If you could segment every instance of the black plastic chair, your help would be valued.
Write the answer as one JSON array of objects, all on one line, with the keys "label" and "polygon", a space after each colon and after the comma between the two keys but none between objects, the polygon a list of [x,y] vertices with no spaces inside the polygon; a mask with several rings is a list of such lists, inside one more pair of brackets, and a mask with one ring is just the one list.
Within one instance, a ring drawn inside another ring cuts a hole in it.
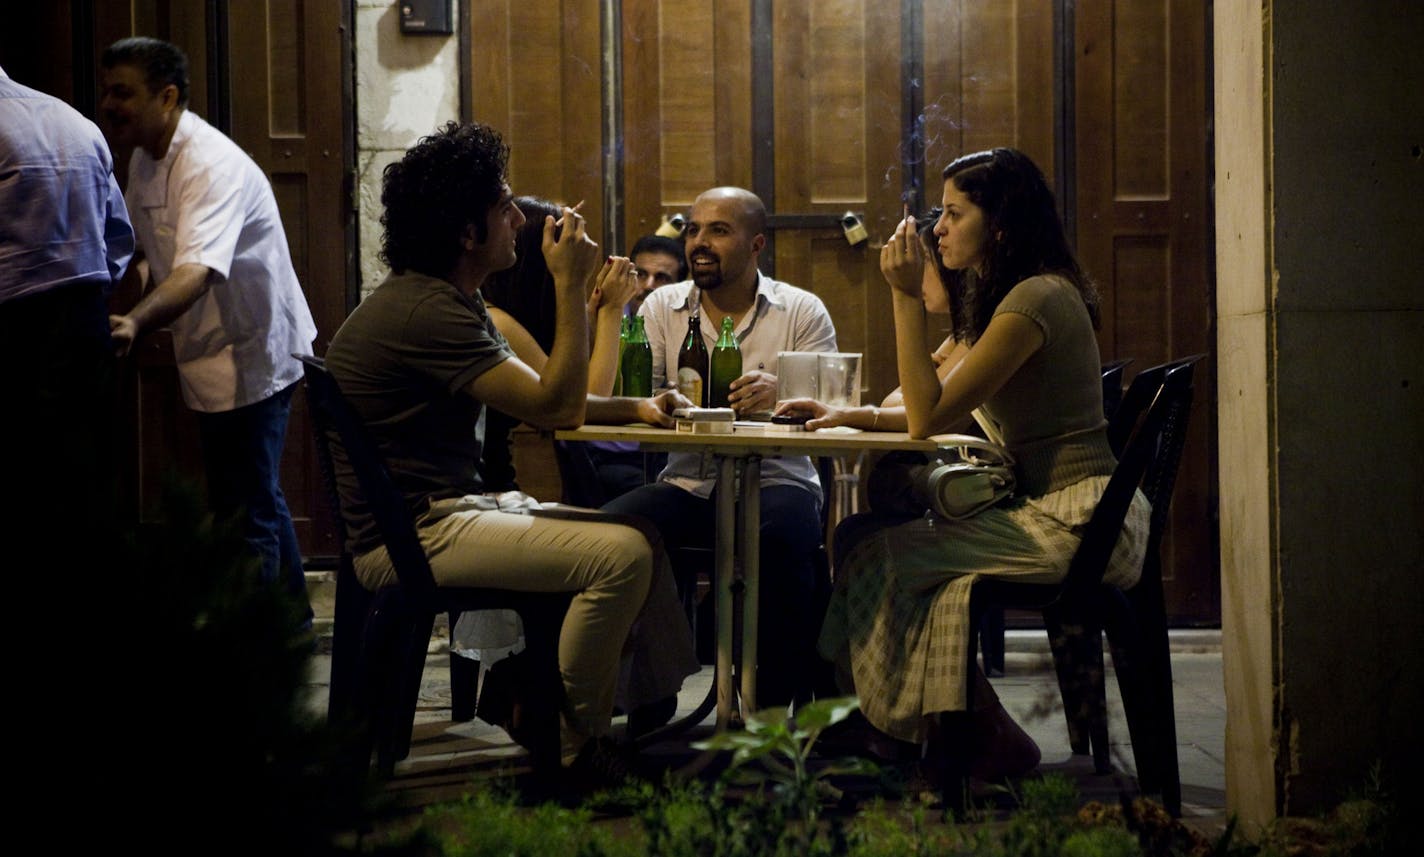
[{"label": "black plastic chair", "polygon": [[[1109,771],[1102,634],[1108,631],[1128,719],[1141,792],[1162,794],[1164,806],[1175,815],[1180,813],[1169,655],[1157,553],[1191,403],[1192,367],[1200,355],[1140,372],[1123,404],[1134,401],[1133,410],[1118,410],[1109,434],[1127,438],[1117,467],[1084,533],[1064,581],[1057,584],[1022,584],[981,577],[970,590],[970,627],[975,627],[984,611],[1010,608],[1043,610],[1048,625],[1074,753],[1091,752],[1098,772]],[[943,714],[938,753],[947,807],[963,809],[972,749],[971,715],[977,654],[975,635],[970,635],[968,647],[966,711]],[[1155,501],[1143,575],[1139,584],[1125,594],[1101,581],[1136,488]],[[1136,408],[1135,401],[1147,401],[1146,408]]]},{"label": "black plastic chair", "polygon": [[[408,756],[417,697],[435,615],[480,609],[513,609],[524,622],[527,659],[533,684],[520,738],[529,750],[536,773],[547,776],[559,770],[559,722],[563,691],[557,663],[558,638],[571,593],[534,593],[485,588],[447,587],[436,584],[404,498],[395,485],[373,438],[319,358],[298,355],[303,363],[320,458],[336,518],[343,530],[343,548],[336,595],[329,716],[348,719],[359,726],[359,740],[352,750],[353,763],[368,765],[374,748],[378,773],[389,777],[396,762]],[[349,551],[345,549],[344,521],[335,477],[342,466],[353,471],[400,581],[371,593],[356,580]],[[472,688],[479,666],[452,661],[452,687]]]},{"label": "black plastic chair", "polygon": [[1102,365],[1101,373],[1104,416],[1111,421],[1124,397],[1123,379],[1126,367],[1133,362],[1131,358],[1125,358],[1111,361]]},{"label": "black plastic chair", "polygon": [[1198,354],[1166,364],[1164,383],[1184,388],[1173,399],[1161,437],[1141,487],[1153,508],[1143,571],[1138,584],[1125,592],[1112,587],[1101,587],[1102,619],[1124,703],[1140,792],[1160,795],[1165,808],[1176,818],[1181,812],[1181,797],[1170,652],[1161,567],[1161,544],[1165,533],[1176,477],[1186,439],[1191,405],[1193,366],[1206,355]]},{"label": "black plastic chair", "polygon": [[[984,672],[988,677],[1002,677],[1005,673],[1005,634],[1006,628],[1005,611],[1001,609],[986,609],[979,620],[978,629]],[[1123,399],[1124,393],[1122,383],[1125,367],[1132,362],[1131,358],[1113,360],[1102,365],[1101,375],[1104,411],[1105,418],[1111,421]],[[1160,384],[1160,373],[1156,380]],[[1118,451],[1120,447],[1114,447],[1114,452]]]}]

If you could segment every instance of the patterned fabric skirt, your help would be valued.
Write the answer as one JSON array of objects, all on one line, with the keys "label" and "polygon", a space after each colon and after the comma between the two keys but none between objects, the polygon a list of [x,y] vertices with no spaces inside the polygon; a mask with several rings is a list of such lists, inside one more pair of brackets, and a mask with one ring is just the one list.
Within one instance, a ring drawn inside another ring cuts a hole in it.
[{"label": "patterned fabric skirt", "polygon": [[[903,520],[860,515],[845,520],[835,533],[836,584],[819,643],[821,653],[851,675],[865,716],[876,728],[902,741],[921,742],[927,715],[964,709],[970,586],[980,574],[1026,583],[1050,583],[1062,580],[1078,546],[1081,528],[1089,520],[1110,477],[1089,477],[1054,493],[997,506],[961,522],[932,517]],[[1127,589],[1140,578],[1150,522],[1150,504],[1140,492],[1135,494],[1103,581]]]}]

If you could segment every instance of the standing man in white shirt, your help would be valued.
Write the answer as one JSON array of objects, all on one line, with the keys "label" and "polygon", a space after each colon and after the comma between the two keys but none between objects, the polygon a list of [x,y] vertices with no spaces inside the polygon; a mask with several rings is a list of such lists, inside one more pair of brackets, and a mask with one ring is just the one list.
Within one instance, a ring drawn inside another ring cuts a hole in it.
[{"label": "standing man in white shirt", "polygon": [[211,504],[219,516],[243,515],[246,539],[260,558],[264,581],[284,581],[294,594],[306,594],[302,560],[290,514],[279,484],[279,467],[293,390],[303,371],[291,353],[309,353],[317,331],[292,264],[271,184],[261,168],[230,139],[187,109],[189,88],[188,59],[177,46],[157,39],[137,37],[117,41],[103,52],[101,116],[114,147],[133,146],[125,198],[155,285],[127,314],[110,317],[112,339],[120,356],[127,354],[140,334],[170,326],[185,404],[197,412]]}]

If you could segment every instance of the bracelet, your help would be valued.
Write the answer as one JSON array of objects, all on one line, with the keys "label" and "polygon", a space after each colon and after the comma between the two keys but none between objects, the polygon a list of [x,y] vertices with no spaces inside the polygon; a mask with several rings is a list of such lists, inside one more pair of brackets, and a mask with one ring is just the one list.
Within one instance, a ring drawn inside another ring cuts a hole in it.
[{"label": "bracelet", "polygon": [[872,406],[873,416],[872,426],[871,426],[870,430],[875,430],[878,425],[878,421],[880,416],[880,408],[877,406]]}]

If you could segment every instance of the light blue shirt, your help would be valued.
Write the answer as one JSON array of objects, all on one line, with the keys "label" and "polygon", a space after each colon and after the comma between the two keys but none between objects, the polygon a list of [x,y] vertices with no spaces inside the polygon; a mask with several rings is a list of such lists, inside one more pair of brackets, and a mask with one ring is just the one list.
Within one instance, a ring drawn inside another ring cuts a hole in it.
[{"label": "light blue shirt", "polygon": [[120,190],[113,175],[111,154],[97,126],[59,99],[16,83],[0,68],[0,303],[78,282],[98,282],[106,293],[121,279],[134,252],[134,235]]},{"label": "light blue shirt", "polygon": [[[775,375],[779,351],[835,352],[837,348],[834,325],[822,301],[815,294],[759,274],[754,308],[743,316],[735,332],[741,349],[743,373],[759,369]],[[653,385],[656,390],[667,384],[667,366],[675,367],[697,291],[691,280],[655,289],[640,307],[653,356]],[[715,485],[715,473],[705,466],[701,456],[693,453],[669,453],[668,464],[658,478],[699,496],[709,497]],[[793,484],[820,498],[822,493],[815,466],[807,456],[763,459],[761,466],[761,485]],[[718,332],[706,316],[700,318],[702,335],[708,343],[715,343]]]}]

